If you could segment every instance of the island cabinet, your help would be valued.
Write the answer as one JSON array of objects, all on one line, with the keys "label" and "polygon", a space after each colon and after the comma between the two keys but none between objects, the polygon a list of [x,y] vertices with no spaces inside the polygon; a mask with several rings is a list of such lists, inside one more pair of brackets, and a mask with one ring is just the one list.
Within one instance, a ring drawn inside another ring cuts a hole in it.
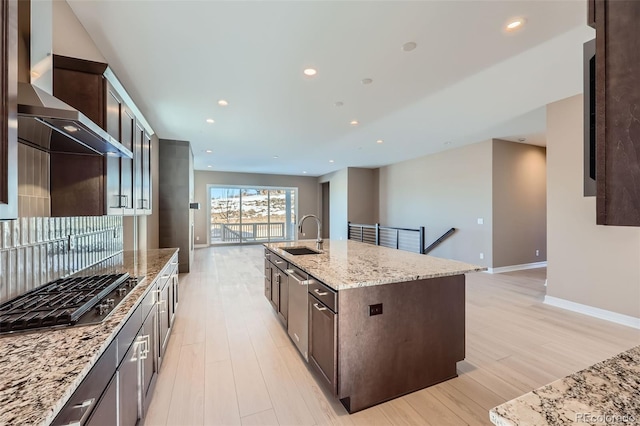
[{"label": "island cabinet", "polygon": [[637,112],[640,108],[640,86],[638,82],[640,69],[640,1],[589,0],[588,21],[596,30],[595,76],[596,120],[596,187],[597,223],[603,225],[640,226],[640,140],[640,129]]},{"label": "island cabinet", "polygon": [[285,327],[287,326],[289,306],[289,290],[288,275],[286,271],[288,267],[288,262],[281,257],[267,250],[265,250],[265,295],[275,309],[279,319]]},{"label": "island cabinet", "polygon": [[[52,158],[51,168],[52,178],[52,214],[56,216],[113,214],[118,215],[142,215],[151,214],[151,131],[143,117],[135,113],[135,105],[107,64],[55,55],[53,62],[53,77],[54,95],[80,111],[102,128],[112,137],[133,153],[133,158],[114,156],[83,156],[56,153]],[[56,198],[60,200],[69,200],[65,191],[74,191],[73,196],[84,199],[82,211],[77,212],[77,203],[57,202]],[[92,175],[76,177],[76,173],[67,172],[90,168]]]},{"label": "island cabinet", "polygon": [[0,3],[0,220],[17,218],[18,213],[17,150],[17,106],[16,102],[17,96],[17,0],[7,0]]},{"label": "island cabinet", "polygon": [[[352,241],[326,241],[323,252],[306,255],[292,255],[285,250],[292,247],[314,247],[315,242],[299,241],[295,243],[270,243],[265,253],[265,296],[273,302],[281,266],[276,266],[276,261],[283,262],[284,270],[290,273],[297,269],[305,273],[308,279],[299,281],[295,285],[306,285],[304,300],[294,296],[288,299],[289,322],[288,329],[290,337],[292,327],[308,327],[308,362],[318,381],[342,403],[349,414],[458,376],[456,363],[465,359],[465,273],[484,269],[478,266]],[[308,313],[306,320],[292,315],[301,307]],[[299,346],[303,358],[307,358]]]}]

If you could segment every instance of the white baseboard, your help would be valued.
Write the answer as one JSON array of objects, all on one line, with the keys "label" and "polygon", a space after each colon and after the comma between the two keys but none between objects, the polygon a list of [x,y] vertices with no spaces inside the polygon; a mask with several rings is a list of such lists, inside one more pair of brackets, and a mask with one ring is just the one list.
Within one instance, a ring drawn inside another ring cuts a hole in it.
[{"label": "white baseboard", "polygon": [[198,249],[199,248],[204,248],[208,247],[208,244],[194,244],[194,248]]},{"label": "white baseboard", "polygon": [[602,309],[550,296],[545,296],[544,303],[556,307],[568,310],[590,316],[605,320],[637,329],[640,329],[640,318],[638,318]]},{"label": "white baseboard", "polygon": [[543,261],[541,262],[537,262],[525,264],[507,266],[503,267],[491,268],[487,268],[487,272],[492,274],[508,272],[531,269],[539,268],[543,267],[547,267],[547,261]]}]

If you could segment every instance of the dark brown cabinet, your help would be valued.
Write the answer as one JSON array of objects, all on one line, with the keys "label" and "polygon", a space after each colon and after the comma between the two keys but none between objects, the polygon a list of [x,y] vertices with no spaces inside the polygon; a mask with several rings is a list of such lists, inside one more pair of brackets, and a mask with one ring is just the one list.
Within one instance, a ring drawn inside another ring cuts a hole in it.
[{"label": "dark brown cabinet", "polygon": [[97,362],[52,423],[54,425],[111,425],[134,426],[144,417],[150,404],[161,362],[161,356],[166,347],[178,302],[178,262],[176,253],[153,284],[151,284],[142,300],[135,309],[121,329],[117,336]]},{"label": "dark brown cabinet", "polygon": [[281,322],[287,327],[288,321],[289,278],[287,273],[285,272],[288,266],[288,262],[271,252],[265,249],[265,295],[274,308]]},{"label": "dark brown cabinet", "polygon": [[[314,296],[313,290],[309,288],[308,308],[309,316],[308,357],[311,367],[317,372],[319,376],[334,395],[337,395],[337,348],[336,344],[337,338],[337,313],[333,311],[329,306]],[[316,281],[317,286],[316,289],[322,289],[317,294],[325,295],[334,293],[323,285]]]},{"label": "dark brown cabinet", "polygon": [[159,296],[158,305],[158,357],[160,366],[164,358],[176,313],[178,302],[178,263],[177,258],[174,258],[162,273],[158,283],[158,292]]},{"label": "dark brown cabinet", "polygon": [[[79,110],[101,127],[114,139],[133,153],[133,158],[113,156],[98,156],[56,155],[52,160],[52,214],[56,216],[91,215],[111,214],[116,215],[140,215],[151,214],[151,133],[142,118],[134,113],[135,107],[130,99],[106,64],[54,55],[53,71],[54,95]],[[93,175],[76,178],[75,174],[67,175],[64,171],[80,168],[91,168]],[[82,211],[77,212],[78,198],[88,200],[83,203]]]},{"label": "dark brown cabinet", "polygon": [[142,327],[140,333],[140,338],[143,344],[143,354],[140,361],[141,378],[140,387],[142,402],[142,413],[146,413],[149,405],[151,401],[151,397],[157,376],[159,363],[158,360],[158,327],[157,323],[158,313],[158,309],[152,309],[149,314]]},{"label": "dark brown cabinet", "polygon": [[16,102],[17,96],[17,0],[2,1],[0,5],[0,219],[15,219],[18,214],[18,203],[17,192],[18,188],[17,175],[17,106]]},{"label": "dark brown cabinet", "polygon": [[588,22],[596,28],[596,65],[595,69],[596,87],[596,172],[597,224],[605,225],[640,226],[640,127],[636,111],[640,110],[640,87],[638,83],[640,74],[640,2],[628,0],[589,0]]},{"label": "dark brown cabinet", "polygon": [[87,424],[90,426],[101,426],[114,425],[118,424],[117,408],[118,400],[118,377],[116,373],[112,378],[94,410]]},{"label": "dark brown cabinet", "polygon": [[140,208],[144,214],[151,214],[151,188],[152,184],[151,179],[151,138],[147,132],[145,131],[142,136],[142,150],[141,191],[141,203]]}]

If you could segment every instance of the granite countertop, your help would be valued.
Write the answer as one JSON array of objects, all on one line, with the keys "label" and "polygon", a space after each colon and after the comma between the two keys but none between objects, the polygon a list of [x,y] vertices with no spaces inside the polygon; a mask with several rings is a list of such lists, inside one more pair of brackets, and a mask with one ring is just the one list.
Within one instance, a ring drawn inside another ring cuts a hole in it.
[{"label": "granite countertop", "polygon": [[507,402],[490,410],[490,419],[497,426],[533,425],[537,426],[577,424],[640,425],[640,345],[604,361]]},{"label": "granite countertop", "polygon": [[484,267],[446,259],[348,240],[325,240],[322,253],[309,255],[291,255],[281,249],[289,247],[306,247],[316,249],[316,240],[300,240],[291,242],[275,243],[266,243],[265,246],[296,266],[338,291],[352,288],[378,285],[456,275],[487,270]]},{"label": "granite countertop", "polygon": [[[0,337],[0,424],[13,425],[30,425],[47,424],[51,422],[116,335],[149,286],[178,249],[160,249],[137,253],[134,260],[134,252],[124,252],[120,262],[107,261],[105,265],[91,268],[91,273],[129,272],[133,276],[146,276],[104,321],[99,324],[5,336]],[[78,274],[87,275],[87,270]]]}]

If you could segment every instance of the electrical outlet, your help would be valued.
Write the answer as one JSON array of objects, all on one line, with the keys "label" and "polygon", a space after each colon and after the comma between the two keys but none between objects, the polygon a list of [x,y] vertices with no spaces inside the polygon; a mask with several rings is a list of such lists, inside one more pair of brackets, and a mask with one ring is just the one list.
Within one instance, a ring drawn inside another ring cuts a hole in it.
[{"label": "electrical outlet", "polygon": [[479,256],[480,259],[484,259],[484,253],[480,253]]},{"label": "electrical outlet", "polygon": [[536,250],[535,253],[535,254],[538,258],[539,254],[539,250]]},{"label": "electrical outlet", "polygon": [[380,304],[369,305],[369,316],[379,315],[383,313],[383,306],[380,302]]},{"label": "electrical outlet", "polygon": [[199,241],[200,240],[199,236],[196,236],[196,241]]},{"label": "electrical outlet", "polygon": [[477,224],[482,225],[483,225],[484,221],[483,218],[478,218],[477,220]]}]

